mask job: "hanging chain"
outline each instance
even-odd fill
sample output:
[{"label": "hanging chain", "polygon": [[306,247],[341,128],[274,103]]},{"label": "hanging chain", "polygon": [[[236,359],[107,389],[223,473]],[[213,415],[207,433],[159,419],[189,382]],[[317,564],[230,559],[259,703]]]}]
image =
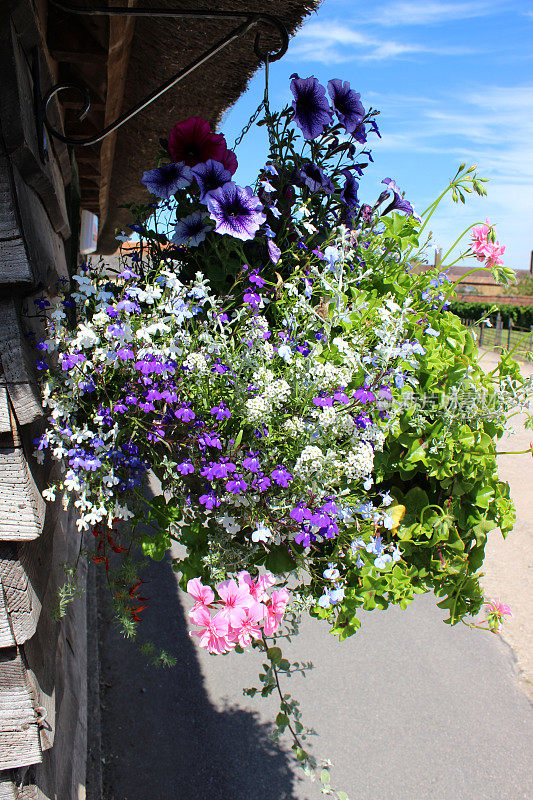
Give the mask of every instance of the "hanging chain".
[{"label": "hanging chain", "polygon": [[[269,86],[269,57],[267,53],[265,60],[265,87],[263,99],[250,118],[235,141],[232,149],[235,150],[257,120],[264,109],[267,120],[270,115],[268,88]],[[270,128],[267,122],[270,147],[272,145],[272,134]]]}]

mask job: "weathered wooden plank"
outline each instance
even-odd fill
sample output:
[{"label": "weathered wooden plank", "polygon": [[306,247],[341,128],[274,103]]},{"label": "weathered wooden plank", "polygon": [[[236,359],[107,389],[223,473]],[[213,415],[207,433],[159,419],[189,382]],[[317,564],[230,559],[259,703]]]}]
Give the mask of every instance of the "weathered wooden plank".
[{"label": "weathered wooden plank", "polygon": [[16,644],[9,617],[7,606],[5,600],[3,587],[0,582],[0,648],[11,647],[15,646]]},{"label": "weathered wooden plank", "polygon": [[[11,777],[11,773],[0,773],[0,800],[38,800],[39,797],[37,787],[33,784],[29,785],[17,786],[13,781]],[[44,798],[43,794],[40,798]]]},{"label": "weathered wooden plank", "polygon": [[35,697],[27,676],[27,671],[19,650],[15,647],[0,651],[0,769],[12,769],[42,762],[42,756],[39,731],[39,716],[35,709]]},{"label": "weathered wooden plank", "polygon": [[33,275],[26,250],[15,203],[12,171],[8,156],[0,156],[0,286],[5,285],[21,284],[25,285],[33,283]]},{"label": "weathered wooden plank", "polygon": [[71,234],[66,207],[63,181],[52,152],[48,152],[47,158],[41,158],[34,112],[32,66],[28,63],[12,25],[3,25],[0,29],[0,73],[4,76],[0,84],[0,106],[2,110],[2,132],[5,147],[26,183],[34,189],[41,199],[55,231],[66,238]]},{"label": "weathered wooden plank", "polygon": [[40,392],[37,383],[35,365],[35,353],[23,335],[15,299],[12,298],[0,301],[0,361],[3,371],[9,397],[17,419],[20,425],[25,425],[35,421],[43,416]]},{"label": "weathered wooden plank", "polygon": [[28,541],[37,538],[41,533],[44,522],[46,505],[34,481],[25,458],[22,448],[18,447],[2,447],[0,451],[0,541]]},{"label": "weathered wooden plank", "polygon": [[[41,609],[41,602],[32,583],[32,569],[28,562],[28,549],[23,545],[19,547],[12,542],[0,542],[0,582],[3,588],[6,606],[16,644],[22,644],[32,637],[36,631]],[[38,562],[33,566],[37,569],[42,569],[43,565]]]},{"label": "weathered wooden plank", "polygon": [[10,776],[7,772],[2,775],[0,772],[0,800],[18,800],[17,793],[15,786],[12,781]]},{"label": "weathered wooden plank", "polygon": [[[46,23],[49,6],[41,0],[12,0],[12,6],[11,17],[17,36],[28,59],[30,58],[35,48],[39,49],[40,58],[41,84],[43,97],[51,87],[58,82],[57,65],[51,58],[46,45]],[[56,156],[63,183],[68,185],[71,175],[70,160],[67,146],[58,140],[47,143]],[[54,97],[49,106],[49,117],[55,129],[63,131],[63,124],[58,99]]]},{"label": "weathered wooden plank", "polygon": [[56,283],[58,277],[68,279],[68,272],[63,239],[54,230],[44,206],[36,192],[24,182],[16,165],[13,163],[13,172],[16,200],[21,222],[22,230],[30,264],[33,272],[36,288],[47,287]]},{"label": "weathered wooden plank", "polygon": [[7,390],[5,379],[1,373],[1,363],[0,365],[0,434],[8,432],[11,430],[11,416],[9,410]]}]

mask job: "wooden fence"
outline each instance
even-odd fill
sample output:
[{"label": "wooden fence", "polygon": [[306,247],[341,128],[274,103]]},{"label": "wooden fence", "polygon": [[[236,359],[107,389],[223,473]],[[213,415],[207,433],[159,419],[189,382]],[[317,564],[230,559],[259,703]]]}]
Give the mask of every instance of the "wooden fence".
[{"label": "wooden fence", "polygon": [[513,356],[521,360],[528,359],[528,353],[533,357],[533,325],[528,329],[514,325],[513,321],[510,317],[505,327],[499,312],[493,325],[488,319],[481,322],[460,318],[464,325],[475,330],[478,346],[487,349],[513,351]]}]

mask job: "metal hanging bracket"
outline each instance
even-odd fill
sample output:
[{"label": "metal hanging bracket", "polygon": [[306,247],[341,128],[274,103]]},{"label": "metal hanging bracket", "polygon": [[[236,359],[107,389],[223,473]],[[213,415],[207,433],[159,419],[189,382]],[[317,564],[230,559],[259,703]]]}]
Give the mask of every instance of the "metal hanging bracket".
[{"label": "metal hanging bracket", "polygon": [[289,35],[283,23],[273,15],[248,12],[203,11],[129,7],[86,7],[74,6],[62,0],[48,0],[51,4],[68,13],[86,16],[130,16],[144,18],[165,17],[169,18],[213,20],[232,20],[239,23],[233,30],[188,65],[180,70],[138,104],[120,116],[112,123],[90,137],[82,138],[72,138],[55,129],[48,118],[48,108],[51,100],[64,90],[77,90],[83,98],[83,106],[76,116],[82,121],[90,109],[90,96],[86,86],[72,82],[65,82],[54,85],[41,101],[42,115],[40,142],[44,142],[44,126],[50,136],[54,137],[68,145],[86,147],[97,144],[110,135],[177,84],[233,42],[259,26],[265,25],[276,30],[281,40],[279,48],[273,52],[263,51],[261,47],[261,32],[257,31],[254,42],[254,51],[260,62],[272,62],[281,58],[288,49]]}]

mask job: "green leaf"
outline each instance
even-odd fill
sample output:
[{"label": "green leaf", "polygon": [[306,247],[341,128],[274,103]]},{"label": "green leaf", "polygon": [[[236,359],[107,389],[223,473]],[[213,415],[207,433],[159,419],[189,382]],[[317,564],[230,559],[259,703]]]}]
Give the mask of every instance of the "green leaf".
[{"label": "green leaf", "polygon": [[283,574],[292,570],[296,567],[296,563],[290,554],[285,545],[279,545],[272,548],[265,560],[265,565],[268,570],[277,575]]},{"label": "green leaf", "polygon": [[279,712],[276,717],[275,721],[278,728],[282,733],[289,724],[289,719],[285,713]]},{"label": "green leaf", "polygon": [[269,660],[276,665],[280,663],[282,659],[282,650],[278,647],[272,647],[268,649],[266,655]]}]

